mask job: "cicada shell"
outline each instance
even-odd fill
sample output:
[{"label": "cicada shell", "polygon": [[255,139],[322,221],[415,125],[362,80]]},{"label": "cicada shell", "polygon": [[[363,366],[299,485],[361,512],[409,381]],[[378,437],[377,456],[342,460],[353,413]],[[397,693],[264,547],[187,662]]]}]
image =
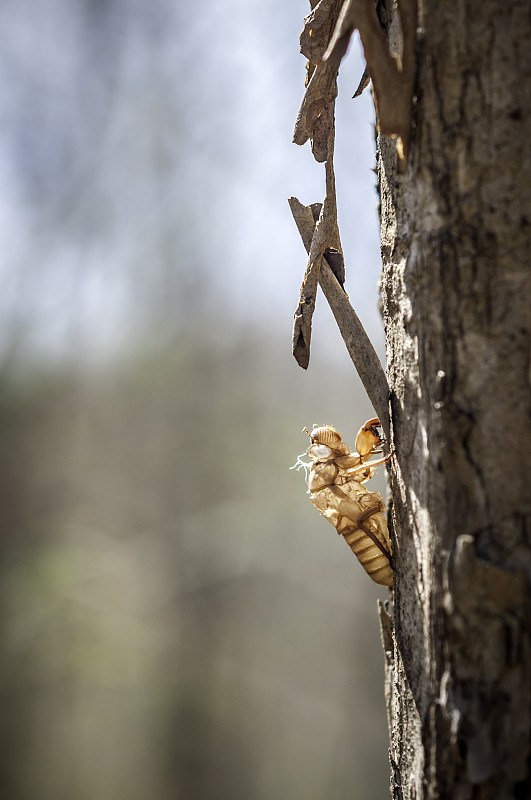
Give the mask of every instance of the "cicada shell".
[{"label": "cicada shell", "polygon": [[391,459],[391,454],[370,462],[370,458],[381,451],[382,442],[378,430],[380,424],[378,418],[373,418],[360,428],[356,438],[357,451],[352,452],[342,440],[341,434],[331,426],[316,427],[310,432],[306,429],[312,443],[306,452],[311,461],[308,477],[308,486],[312,503],[334,526],[347,542],[365,570],[376,583],[387,586],[393,586],[393,569],[392,548],[385,516],[385,506],[380,494],[366,489],[364,485],[374,474],[376,467]]}]

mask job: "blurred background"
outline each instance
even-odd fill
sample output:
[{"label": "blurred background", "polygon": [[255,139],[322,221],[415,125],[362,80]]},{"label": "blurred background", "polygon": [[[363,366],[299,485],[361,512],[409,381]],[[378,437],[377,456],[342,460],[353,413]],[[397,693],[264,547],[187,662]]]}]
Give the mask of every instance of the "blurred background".
[{"label": "blurred background", "polygon": [[[291,144],[292,129],[304,89],[305,63],[297,42],[309,4],[272,0],[264,6],[240,0],[200,0],[193,4],[170,0],[5,0],[0,5],[3,46],[0,55],[0,155],[1,307],[0,368],[1,486],[0,603],[1,648],[0,796],[9,800],[236,800],[381,798],[388,792],[387,737],[376,599],[387,591],[371,583],[335,530],[312,508],[302,474],[288,469],[309,443],[301,427],[331,422],[353,446],[358,427],[373,413],[321,294],[317,303],[310,368],[304,373],[291,357],[291,327],[306,257],[286,201],[293,194],[306,204],[324,199],[324,171],[308,149]],[[336,167],[340,223],[347,264],[347,292],[381,355],[383,338],[377,306],[379,259],[371,96],[350,100],[364,68],[357,40],[341,68],[337,115]]]}]

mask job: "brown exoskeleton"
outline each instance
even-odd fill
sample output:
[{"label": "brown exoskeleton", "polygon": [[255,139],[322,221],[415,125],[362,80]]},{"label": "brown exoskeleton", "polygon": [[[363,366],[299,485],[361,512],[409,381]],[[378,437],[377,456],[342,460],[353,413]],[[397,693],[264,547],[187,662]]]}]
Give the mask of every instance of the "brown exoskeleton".
[{"label": "brown exoskeleton", "polygon": [[380,493],[368,491],[364,485],[374,474],[377,466],[386,462],[391,458],[391,454],[368,463],[369,457],[382,452],[379,448],[382,443],[378,430],[380,423],[378,418],[372,418],[361,427],[356,438],[356,452],[351,452],[336,429],[328,425],[316,427],[310,432],[304,427],[312,442],[306,453],[311,461],[310,465],[299,460],[296,466],[309,466],[308,484],[311,500],[316,507],[336,528],[345,539],[368,574],[376,583],[387,586],[393,586],[393,567],[392,550],[386,520],[384,514],[385,506]]}]

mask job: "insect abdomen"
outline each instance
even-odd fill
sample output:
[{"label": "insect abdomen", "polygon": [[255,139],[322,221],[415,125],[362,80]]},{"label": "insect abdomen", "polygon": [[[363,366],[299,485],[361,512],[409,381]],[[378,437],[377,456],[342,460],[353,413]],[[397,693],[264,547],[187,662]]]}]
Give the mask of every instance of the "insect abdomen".
[{"label": "insect abdomen", "polygon": [[[349,528],[341,532],[354,554],[373,581],[381,585],[393,587],[393,571],[391,567],[389,559],[385,556],[377,546],[363,531],[357,528]],[[384,545],[388,552],[391,552],[390,540],[388,538]],[[376,534],[380,541],[382,537]]]}]

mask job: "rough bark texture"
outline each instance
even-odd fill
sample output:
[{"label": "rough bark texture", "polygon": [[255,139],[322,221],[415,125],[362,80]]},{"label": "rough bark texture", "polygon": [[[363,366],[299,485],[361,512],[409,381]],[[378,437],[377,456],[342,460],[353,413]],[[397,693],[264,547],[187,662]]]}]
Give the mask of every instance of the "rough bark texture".
[{"label": "rough bark texture", "polygon": [[382,222],[382,291],[391,397],[392,445],[396,452],[391,475],[396,562],[393,641],[387,652],[390,687],[392,796],[396,798],[440,798],[485,800],[531,797],[531,670],[530,615],[531,543],[529,472],[530,434],[529,380],[531,208],[531,15],[529,2],[486,0],[424,0],[419,5],[415,126],[407,174],[398,176],[393,142],[380,137],[379,168]]}]

